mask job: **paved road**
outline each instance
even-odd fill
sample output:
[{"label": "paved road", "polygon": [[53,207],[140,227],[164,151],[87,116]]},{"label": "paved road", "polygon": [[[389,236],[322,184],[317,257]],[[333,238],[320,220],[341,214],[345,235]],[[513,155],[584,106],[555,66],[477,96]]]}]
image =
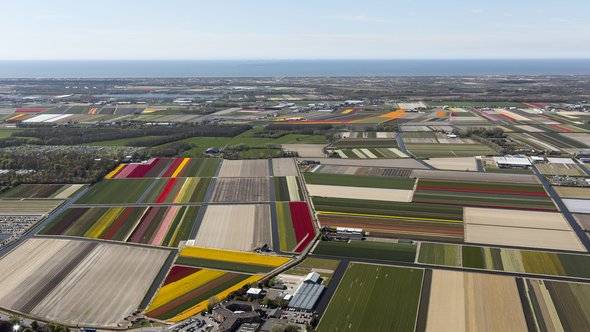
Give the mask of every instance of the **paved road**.
[{"label": "paved road", "polygon": [[479,172],[483,172],[485,171],[483,165],[482,160],[477,158],[474,160],[476,161],[477,171]]},{"label": "paved road", "polygon": [[590,240],[586,234],[580,226],[576,221],[568,209],[559,196],[552,187],[547,180],[540,172],[537,167],[533,163],[532,168],[534,172],[537,176],[541,182],[543,186],[549,195],[553,200],[576,234],[588,252],[590,250]]},{"label": "paved road", "polygon": [[[396,140],[399,147],[399,150],[409,156],[413,156],[412,155],[407,149],[403,140],[403,132],[399,131],[396,135]],[[415,158],[413,159],[415,160],[429,169],[433,170],[435,168],[422,160]]]},{"label": "paved road", "polygon": [[18,240],[0,250],[0,257],[3,256],[26,240],[31,238],[42,229],[49,223],[57,216],[67,209],[78,199],[86,193],[90,189],[87,187],[81,191],[74,197],[63,204],[46,218],[34,226]]},{"label": "paved road", "polygon": [[[590,170],[587,168],[583,166],[586,166],[577,159],[574,158],[574,160],[578,165],[581,170],[582,168],[582,170],[586,175],[590,177]],[[587,166],[589,166],[590,165],[585,165]]]}]

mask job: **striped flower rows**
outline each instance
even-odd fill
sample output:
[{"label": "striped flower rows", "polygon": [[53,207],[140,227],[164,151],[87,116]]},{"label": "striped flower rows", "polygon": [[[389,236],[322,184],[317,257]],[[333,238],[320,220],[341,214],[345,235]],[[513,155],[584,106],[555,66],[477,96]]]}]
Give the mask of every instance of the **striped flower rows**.
[{"label": "striped flower rows", "polygon": [[246,274],[233,273],[222,271],[187,267],[175,265],[169,273],[167,278],[162,287],[157,293],[148,309],[146,315],[153,318],[174,322],[181,321],[206,309],[209,300],[212,296],[219,300],[223,300],[230,294],[248,284],[251,284],[261,279],[261,276],[250,276]]},{"label": "striped flower rows", "polygon": [[219,164],[218,159],[209,159],[177,158],[173,159],[165,158],[154,158],[145,162],[139,163],[121,164],[104,178],[109,179],[113,178],[120,179],[133,178],[154,177],[162,177],[169,178],[202,176],[207,177],[214,176],[216,170]]},{"label": "striped flower rows", "polygon": [[43,229],[42,233],[48,235],[61,235],[94,238],[172,247],[178,246],[179,242],[188,239],[199,210],[198,206],[173,206],[171,207],[122,207],[100,208],[70,208],[60,215],[56,219]]}]

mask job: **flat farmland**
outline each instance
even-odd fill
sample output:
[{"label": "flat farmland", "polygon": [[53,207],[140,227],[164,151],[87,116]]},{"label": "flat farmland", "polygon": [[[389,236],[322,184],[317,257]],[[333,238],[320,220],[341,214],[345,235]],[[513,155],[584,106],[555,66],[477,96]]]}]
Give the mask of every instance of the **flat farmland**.
[{"label": "flat farmland", "polygon": [[526,290],[526,295],[530,309],[539,325],[547,327],[547,330],[560,331],[582,331],[587,330],[590,325],[590,290],[590,286],[586,284],[540,280],[532,279],[526,279],[523,283]]},{"label": "flat farmland", "polygon": [[2,199],[0,202],[0,215],[44,215],[49,213],[54,210],[62,204],[65,200],[51,199]]},{"label": "flat farmland", "polygon": [[554,186],[554,188],[558,195],[562,198],[585,199],[590,199],[590,187],[568,187]]},{"label": "flat farmland", "polygon": [[585,176],[585,173],[575,164],[547,163],[549,164],[541,164],[535,165],[541,174],[546,175],[550,175],[573,176]]},{"label": "flat farmland", "polygon": [[16,198],[20,199],[27,198],[44,198],[65,199],[69,198],[85,186],[82,184],[22,184],[0,195],[0,198]]},{"label": "flat farmland", "polygon": [[181,266],[174,266],[167,277],[164,283],[152,301],[151,305],[146,311],[146,315],[157,319],[175,322],[184,319],[206,309],[208,301],[211,297],[215,296],[218,300],[222,300],[231,292],[240,288],[245,285],[258,281],[262,277],[214,270],[193,268]]},{"label": "flat farmland", "polygon": [[153,179],[106,179],[90,187],[88,191],[79,199],[75,202],[78,204],[106,204],[129,203],[136,203],[144,192],[145,192],[152,183]]},{"label": "flat farmland", "polygon": [[9,309],[70,325],[79,325],[98,327],[115,328],[120,324],[127,326],[126,317],[136,310],[170,252],[163,250],[84,241],[43,239],[30,239],[0,260],[0,270],[12,271],[0,280],[0,305]]},{"label": "flat farmland", "polygon": [[202,247],[223,249],[241,251],[250,251],[265,244],[272,245],[272,241],[270,217],[270,207],[267,205],[208,205],[196,237],[195,242],[197,246]]},{"label": "flat farmland", "polygon": [[243,252],[208,248],[190,247],[186,247],[181,250],[176,262],[179,265],[231,271],[255,274],[267,273],[291,260],[289,258],[271,255],[267,255],[248,252]]},{"label": "flat farmland", "polygon": [[523,309],[520,300],[515,278],[511,277],[474,273],[468,273],[452,271],[434,270],[432,275],[431,290],[428,307],[426,331],[528,331]]},{"label": "flat farmland", "polygon": [[454,158],[431,158],[425,161],[427,163],[437,169],[447,170],[466,171],[477,171],[476,161],[474,157],[458,157]]},{"label": "flat farmland", "polygon": [[294,159],[290,158],[276,158],[272,160],[272,164],[273,176],[298,176],[298,172],[297,165]]},{"label": "flat farmland", "polygon": [[268,160],[223,160],[221,168],[219,172],[218,176],[222,178],[225,177],[268,177],[270,173],[269,168],[269,164]]},{"label": "flat farmland", "polygon": [[420,298],[423,274],[423,270],[385,266],[351,263],[348,268],[317,328],[318,331],[414,331]]},{"label": "flat farmland", "polygon": [[541,185],[534,185],[495,183],[486,183],[453,181],[425,180],[419,179],[413,200],[414,202],[447,205],[452,205],[472,207],[483,207],[513,209],[547,211],[557,211],[553,202],[548,196]]},{"label": "flat farmland", "polygon": [[303,175],[314,173],[312,174],[324,174],[360,176],[369,177],[393,177],[406,178],[410,176],[412,172],[412,169],[400,168],[369,167],[353,166],[329,165],[320,165],[314,167],[311,172]]},{"label": "flat farmland", "polygon": [[199,206],[181,206],[161,207],[156,206],[152,207],[123,207],[101,208],[71,208],[63,212],[42,230],[42,234],[49,235],[60,235],[84,237],[119,241],[176,247],[181,241],[188,240],[199,210]]},{"label": "flat farmland", "polygon": [[265,202],[270,201],[270,178],[267,177],[263,178],[216,178],[213,191],[210,202]]},{"label": "flat farmland", "polygon": [[468,157],[477,156],[496,155],[497,153],[487,146],[480,144],[406,144],[406,148],[417,158],[454,157]]},{"label": "flat farmland", "polygon": [[155,180],[154,186],[147,192],[142,200],[143,203],[151,203],[155,204],[168,203],[199,203],[203,201],[211,181],[211,178],[168,178]]},{"label": "flat farmland", "polygon": [[282,144],[282,148],[286,151],[296,152],[299,157],[304,158],[314,158],[318,157],[320,158],[325,157],[324,146],[323,144]]},{"label": "flat farmland", "polygon": [[352,187],[341,186],[323,185],[308,184],[307,188],[311,196],[322,197],[341,198],[374,200],[398,202],[408,202],[412,201],[413,190],[391,189],[374,188]]},{"label": "flat farmland", "polygon": [[419,247],[419,252],[417,261],[421,263],[438,265],[449,266],[460,266],[460,252],[461,246],[453,244],[437,243],[432,243],[422,242]]},{"label": "flat farmland", "polygon": [[563,202],[567,207],[570,212],[577,213],[590,214],[590,200],[582,199],[571,199],[567,198],[569,199],[563,199]]},{"label": "flat farmland", "polygon": [[371,167],[401,168],[426,169],[426,166],[417,161],[413,159],[408,158],[402,159],[351,159],[329,158],[313,158],[318,161],[323,165],[341,165],[348,166]]},{"label": "flat farmland", "polygon": [[304,196],[299,186],[298,178],[295,176],[284,176],[282,177],[275,177],[273,178],[275,194],[275,201],[302,201]]},{"label": "flat farmland", "polygon": [[348,243],[336,241],[320,241],[313,252],[317,255],[367,259],[403,262],[414,262],[416,254],[416,246],[411,244],[401,244],[385,242],[367,241],[357,241]]},{"label": "flat farmland", "polygon": [[449,171],[435,170],[426,170],[416,169],[412,171],[411,176],[423,180],[451,181],[468,182],[473,182],[485,184],[490,183],[521,184],[536,185],[540,184],[539,180],[535,175],[525,174],[492,173],[470,172]]},{"label": "flat farmland", "polygon": [[328,174],[308,173],[304,173],[304,177],[307,184],[344,186],[355,187],[377,188],[390,189],[398,189],[413,190],[416,180],[412,178],[397,177],[395,178],[384,178],[380,176],[365,176],[343,175]]}]

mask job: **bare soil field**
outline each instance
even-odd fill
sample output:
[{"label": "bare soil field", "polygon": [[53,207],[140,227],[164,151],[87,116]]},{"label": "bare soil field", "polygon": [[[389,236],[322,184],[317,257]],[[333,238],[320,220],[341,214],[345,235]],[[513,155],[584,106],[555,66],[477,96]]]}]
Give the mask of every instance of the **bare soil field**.
[{"label": "bare soil field", "polygon": [[464,273],[465,281],[467,322],[466,325],[468,331],[528,331],[516,283],[513,277],[474,273]]},{"label": "bare soil field", "polygon": [[586,214],[574,214],[573,216],[584,231],[590,231],[590,215]]},{"label": "bare soil field", "polygon": [[411,176],[423,179],[457,181],[480,182],[513,183],[526,184],[538,184],[539,180],[535,175],[523,174],[493,173],[469,172],[448,171],[426,170],[414,170]]},{"label": "bare soil field", "polygon": [[431,158],[424,161],[427,163],[437,169],[445,170],[468,171],[477,171],[477,167],[476,162],[474,157],[459,157],[457,158]]},{"label": "bare soil field", "polygon": [[352,159],[330,158],[314,158],[318,161],[323,165],[335,165],[354,166],[377,167],[390,167],[422,169],[426,169],[426,166],[413,159]]},{"label": "bare soil field", "polygon": [[272,241],[270,217],[270,207],[267,205],[208,205],[206,211],[194,242],[196,246],[229,250],[244,251],[249,251],[264,244],[272,245]]},{"label": "bare soil field", "polygon": [[565,219],[560,213],[554,212],[525,211],[517,210],[508,210],[484,208],[480,208],[464,207],[464,221],[468,224],[474,224],[500,226],[510,227],[539,228],[561,230],[571,231],[571,227]]},{"label": "bare soil field", "polygon": [[266,177],[267,178],[217,178],[215,182],[215,187],[211,198],[211,202],[259,202],[270,201],[270,178]]},{"label": "bare soil field", "polygon": [[451,332],[466,331],[466,312],[464,278],[464,272],[438,270],[433,270],[426,326],[426,332]]},{"label": "bare soil field", "polygon": [[0,260],[0,271],[12,271],[4,275],[0,282],[0,306],[24,313],[70,325],[80,325],[98,327],[116,327],[120,324],[128,325],[124,318],[131,314],[139,305],[168,255],[168,251],[156,249],[88,241],[53,239],[29,239]]},{"label": "bare soil field", "polygon": [[562,198],[588,199],[590,199],[590,188],[588,187],[582,188],[584,187],[564,187],[554,186],[554,188],[558,195]]},{"label": "bare soil field", "polygon": [[48,199],[27,199],[17,200],[5,199],[0,201],[0,214],[3,215],[19,214],[20,215],[41,215],[48,214],[64,202],[64,200]]},{"label": "bare soil field", "polygon": [[314,185],[308,184],[307,188],[311,196],[325,197],[342,198],[385,201],[402,202],[412,202],[413,190],[391,189],[372,188],[354,187],[323,185]]},{"label": "bare soil field", "polygon": [[557,249],[579,251],[586,251],[573,231],[512,227],[495,226],[472,224],[465,224],[465,241],[467,242],[483,244],[516,246],[525,247],[538,248]]},{"label": "bare soil field", "polygon": [[323,150],[324,146],[323,144],[283,144],[282,146],[283,150],[288,151],[296,152],[300,158],[322,158],[326,155]]},{"label": "bare soil field", "polygon": [[412,171],[411,169],[401,168],[392,168],[370,167],[349,166],[329,165],[322,165],[315,167],[313,173],[346,175],[369,176],[392,177],[409,177]]},{"label": "bare soil field", "polygon": [[464,272],[437,270],[433,270],[426,328],[426,332],[437,331],[449,332],[472,331],[528,331],[515,280],[513,277]]},{"label": "bare soil field", "polygon": [[223,160],[221,168],[218,175],[220,177],[269,177],[269,164],[268,160]]},{"label": "bare soil field", "polygon": [[298,174],[297,165],[294,159],[290,158],[281,158],[279,159],[272,159],[272,164],[273,176],[297,176]]}]

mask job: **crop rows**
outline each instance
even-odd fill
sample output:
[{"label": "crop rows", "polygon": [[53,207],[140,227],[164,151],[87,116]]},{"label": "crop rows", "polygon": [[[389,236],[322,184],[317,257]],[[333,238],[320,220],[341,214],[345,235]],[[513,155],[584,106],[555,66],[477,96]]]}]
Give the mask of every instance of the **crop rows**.
[{"label": "crop rows", "polygon": [[75,236],[138,243],[176,247],[180,241],[188,239],[199,210],[198,206],[183,206],[161,207],[156,206],[152,207],[122,207],[100,208],[71,208],[65,211],[44,228],[42,233],[48,235],[58,235]]}]

